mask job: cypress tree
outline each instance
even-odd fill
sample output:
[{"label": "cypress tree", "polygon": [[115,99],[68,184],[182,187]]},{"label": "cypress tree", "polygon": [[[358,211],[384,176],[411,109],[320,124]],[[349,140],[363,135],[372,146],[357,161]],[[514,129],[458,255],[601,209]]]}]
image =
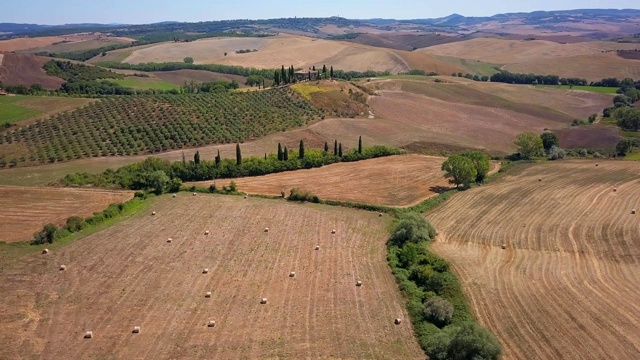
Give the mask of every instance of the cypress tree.
[{"label": "cypress tree", "polygon": [[264,155],[264,159],[266,162],[267,158],[267,153],[265,153]]},{"label": "cypress tree", "polygon": [[242,160],[241,151],[239,143],[237,143],[236,146],[236,165],[239,166],[242,164]]},{"label": "cypress tree", "polygon": [[330,78],[333,79],[334,75],[334,71],[332,66],[331,65],[330,72]]},{"label": "cypress tree", "polygon": [[324,74],[328,73],[327,72],[327,70],[326,65],[323,65],[322,72]]},{"label": "cypress tree", "polygon": [[362,138],[363,137],[359,136],[358,149],[358,154],[362,154]]},{"label": "cypress tree", "polygon": [[308,75],[308,80],[311,81],[311,73],[309,70]]},{"label": "cypress tree", "polygon": [[220,166],[219,165],[221,161],[221,158],[219,148],[217,154],[215,158],[215,162],[216,166]]},{"label": "cypress tree", "polygon": [[343,144],[339,143],[338,154],[339,157],[343,157],[343,154],[342,145]]},{"label": "cypress tree", "polygon": [[182,153],[182,163],[185,164],[186,164],[186,161],[184,151]]},{"label": "cypress tree", "polygon": [[197,166],[200,162],[200,156],[199,151],[195,151],[197,152],[194,155],[194,162]]},{"label": "cypress tree", "polygon": [[300,140],[299,151],[299,159],[304,159],[304,144],[303,140]]},{"label": "cypress tree", "polygon": [[325,141],[324,148],[324,152],[327,153],[328,153],[329,149],[328,144],[329,143]]},{"label": "cypress tree", "polygon": [[315,65],[313,65],[312,68],[313,71],[316,71]]},{"label": "cypress tree", "polygon": [[282,147],[280,143],[278,143],[278,150],[277,157],[279,161],[282,161],[283,159],[283,154]]},{"label": "cypress tree", "polygon": [[333,155],[336,156],[338,155],[338,144],[337,140],[338,139],[334,140],[334,148]]},{"label": "cypress tree", "polygon": [[288,161],[288,149],[285,145],[284,150],[283,157],[285,161]]},{"label": "cypress tree", "polygon": [[284,67],[284,65],[282,65],[281,70],[281,80],[283,84],[288,84],[286,74]]}]

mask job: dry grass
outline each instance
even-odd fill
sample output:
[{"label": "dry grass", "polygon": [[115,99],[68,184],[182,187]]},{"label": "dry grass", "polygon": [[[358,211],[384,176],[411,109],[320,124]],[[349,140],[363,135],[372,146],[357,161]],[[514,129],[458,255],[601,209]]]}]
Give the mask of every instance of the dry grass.
[{"label": "dry grass", "polygon": [[640,205],[640,175],[636,162],[600,161],[598,168],[593,161],[565,161],[518,168],[493,184],[461,193],[427,215],[439,232],[439,239],[431,248],[451,262],[459,275],[478,319],[498,336],[504,347],[506,359],[543,358],[597,359],[606,358],[632,359],[640,356],[640,307],[636,285],[640,280],[640,248],[637,239],[640,228],[637,215],[631,215],[631,209]]},{"label": "dry grass", "polygon": [[[216,185],[220,187],[233,181],[237,184],[239,191],[271,195],[280,195],[283,191],[288,195],[290,190],[295,187],[310,191],[321,199],[325,199],[393,206],[410,206],[450,188],[440,168],[444,158],[418,155],[405,155],[372,159],[351,163],[339,163],[313,169],[293,171],[256,177],[217,180]],[[207,186],[214,182],[201,182],[194,185]]]},{"label": "dry grass", "polygon": [[46,89],[50,89],[54,90],[59,88],[64,81],[63,79],[56,77],[47,75],[42,66],[52,59],[28,54],[19,54],[7,53],[2,56],[0,64],[0,82],[6,85],[22,85],[28,87],[35,83],[41,84]]},{"label": "dry grass", "polygon": [[133,192],[125,191],[87,190],[63,188],[30,188],[6,186],[0,186],[0,237],[0,241],[11,242],[28,240],[47,223],[53,223],[57,225],[63,225],[69,216],[80,216],[84,217],[92,215],[94,212],[103,210],[111,203],[127,201],[133,197]]},{"label": "dry grass", "polygon": [[[221,358],[255,358],[424,359],[409,323],[394,325],[394,318],[407,318],[404,300],[387,265],[385,243],[388,235],[385,221],[373,213],[333,207],[292,204],[285,201],[216,196],[180,194],[175,199],[167,196],[153,200],[159,215],[152,217],[145,213],[47,254],[26,255],[1,267],[0,293],[4,294],[0,307],[0,359],[46,355],[52,358]],[[134,324],[144,330],[138,336],[130,333]],[[93,330],[93,340],[82,339],[86,330]],[[201,229],[212,229],[210,236],[204,236]],[[366,286],[354,287],[355,280],[361,280]],[[64,272],[57,270],[62,262],[68,267]],[[206,326],[211,319],[216,321],[214,329]],[[332,228],[338,230],[334,236],[326,236]],[[268,298],[268,304],[260,304],[260,298]],[[168,234],[174,239],[170,244],[165,241]],[[201,274],[203,268],[209,268],[209,275]],[[202,295],[212,290],[211,299]],[[295,278],[288,277],[291,270],[296,272]]]}]

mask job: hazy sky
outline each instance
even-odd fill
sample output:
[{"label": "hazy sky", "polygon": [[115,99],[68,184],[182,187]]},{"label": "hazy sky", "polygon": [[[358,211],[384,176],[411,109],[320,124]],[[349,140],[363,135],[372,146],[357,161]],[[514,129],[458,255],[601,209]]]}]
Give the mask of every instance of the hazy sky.
[{"label": "hazy sky", "polygon": [[49,24],[80,23],[121,23],[136,24],[166,21],[202,21],[232,19],[261,19],[287,17],[314,17],[337,16],[356,19],[373,18],[386,18],[407,19],[440,17],[455,13],[467,16],[483,16],[509,12],[527,12],[537,10],[557,10],[583,8],[640,8],[640,1],[636,0],[454,0],[445,1],[411,0],[326,0],[306,1],[282,0],[104,0],[0,0],[0,23],[7,22]]}]

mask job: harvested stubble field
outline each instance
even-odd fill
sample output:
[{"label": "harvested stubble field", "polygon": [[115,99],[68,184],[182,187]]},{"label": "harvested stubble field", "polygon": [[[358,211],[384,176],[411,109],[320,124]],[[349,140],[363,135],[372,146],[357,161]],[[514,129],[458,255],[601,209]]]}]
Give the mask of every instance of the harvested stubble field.
[{"label": "harvested stubble field", "polygon": [[[404,155],[380,158],[348,163],[339,163],[313,169],[292,171],[262,176],[233,179],[221,179],[216,181],[216,186],[228,185],[232,180],[236,183],[239,191],[258,194],[279,195],[284,192],[288,195],[290,190],[295,187],[310,191],[321,199],[336,200],[392,206],[410,206],[450,188],[440,168],[444,158],[418,155]],[[200,186],[209,186],[214,181],[193,183]]]},{"label": "harvested stubble field", "polygon": [[452,262],[479,321],[493,331],[503,344],[506,359],[601,359],[605,358],[636,359],[640,357],[640,305],[637,285],[640,281],[640,215],[631,215],[631,209],[640,209],[640,167],[634,162],[601,161],[596,168],[596,161],[565,161],[517,168],[493,184],[473,189],[455,196],[442,206],[427,215],[441,235],[431,249]]},{"label": "harvested stubble field", "polygon": [[627,77],[636,78],[640,77],[640,69],[634,61],[617,56],[615,50],[632,50],[636,48],[636,44],[625,44],[608,41],[598,41],[564,44],[546,40],[525,41],[488,38],[477,38],[470,40],[440,45],[418,50],[417,52],[432,55],[440,55],[457,58],[500,64],[504,65],[501,69],[521,73],[554,74],[563,77],[574,77],[585,78],[590,81],[595,81],[608,77],[614,77],[623,78]]},{"label": "harvested stubble field", "polygon": [[104,210],[111,203],[127,201],[133,197],[133,191],[115,191],[62,188],[29,188],[10,186],[0,186],[0,236],[0,241],[11,242],[28,240],[47,223],[53,223],[59,226],[64,224],[66,219],[71,216],[90,216],[95,212]]},{"label": "harvested stubble field", "polygon": [[[218,358],[222,359],[271,358],[419,359],[424,358],[408,320],[394,326],[394,318],[407,318],[404,302],[386,262],[387,223],[374,213],[336,207],[294,204],[283,201],[200,194],[195,197],[183,193],[174,198],[167,196],[154,199],[149,208],[157,212],[156,216],[141,214],[45,255],[37,254],[27,255],[3,266],[0,292],[5,294],[0,309],[0,358],[27,358],[44,354],[50,358]],[[84,331],[93,331],[93,339],[83,339]],[[131,334],[133,326],[141,326],[140,334]],[[207,327],[208,320],[216,320],[215,328]],[[58,271],[59,264],[66,264],[66,270]],[[354,286],[357,280],[364,281],[361,287]],[[211,299],[205,297],[206,291],[212,291]],[[267,304],[259,304],[262,297],[268,300]]]},{"label": "harvested stubble field", "polygon": [[0,54],[0,82],[6,85],[22,85],[28,87],[36,83],[42,85],[45,89],[49,89],[53,90],[58,89],[64,83],[63,79],[56,77],[47,75],[42,66],[47,62],[51,60],[50,58],[42,57],[29,54],[21,54],[7,53],[5,54]]}]

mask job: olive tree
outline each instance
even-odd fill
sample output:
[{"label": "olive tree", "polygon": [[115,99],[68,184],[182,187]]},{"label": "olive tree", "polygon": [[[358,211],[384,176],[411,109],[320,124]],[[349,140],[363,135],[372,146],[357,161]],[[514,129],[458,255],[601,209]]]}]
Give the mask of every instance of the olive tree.
[{"label": "olive tree", "polygon": [[467,186],[476,179],[477,171],[472,160],[466,157],[459,155],[453,155],[443,162],[441,169],[445,172],[445,177],[449,179],[450,183],[455,184],[457,188],[461,185]]}]

